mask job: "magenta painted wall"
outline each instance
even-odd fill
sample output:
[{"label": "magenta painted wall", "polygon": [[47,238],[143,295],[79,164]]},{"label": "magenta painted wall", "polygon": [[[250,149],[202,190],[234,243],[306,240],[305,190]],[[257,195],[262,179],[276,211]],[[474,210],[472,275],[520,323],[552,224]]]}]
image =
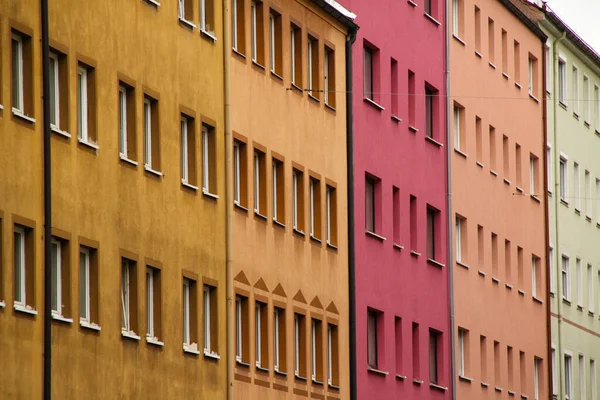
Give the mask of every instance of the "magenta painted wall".
[{"label": "magenta painted wall", "polygon": [[[360,28],[353,48],[355,205],[357,359],[357,375],[358,399],[451,399],[451,372],[447,251],[446,150],[445,54],[445,19],[444,0],[432,0],[434,20],[425,14],[424,0],[415,0],[416,5],[409,0],[341,0],[342,4],[358,15],[356,21]],[[376,373],[367,366],[367,311],[369,307],[381,312],[378,331],[379,359],[378,369],[389,374]],[[365,233],[365,177],[366,173],[380,179],[376,191],[376,233],[386,240]],[[363,99],[364,44],[379,48],[374,59],[375,100],[384,110]],[[448,390],[430,386],[428,346],[430,328],[442,332],[439,354],[439,385]],[[424,94],[426,83],[439,91],[434,112],[436,121],[434,132],[436,143],[425,138],[425,101]],[[428,261],[426,247],[427,205],[438,209],[436,259],[442,266]],[[419,344],[418,371],[413,370],[412,323],[419,323]],[[416,229],[411,236],[410,195],[416,197]],[[391,58],[397,60],[397,88],[393,88]],[[414,71],[415,95],[409,96],[409,70]],[[394,205],[393,186],[399,189],[399,201]],[[398,213],[398,231],[394,230],[394,206]],[[400,334],[396,334],[396,318],[400,318]],[[409,97],[414,101],[414,113],[410,112]],[[391,95],[398,92],[396,105]],[[414,378],[424,382],[420,385],[413,382]],[[421,256],[412,255],[411,250],[417,251]],[[405,247],[400,250],[394,244]]]}]

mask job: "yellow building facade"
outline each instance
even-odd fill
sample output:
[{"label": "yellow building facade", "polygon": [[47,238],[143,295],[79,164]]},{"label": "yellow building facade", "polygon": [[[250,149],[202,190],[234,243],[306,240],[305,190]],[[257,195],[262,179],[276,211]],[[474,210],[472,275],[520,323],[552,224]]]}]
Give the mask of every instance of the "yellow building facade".
[{"label": "yellow building facade", "polygon": [[[186,0],[181,10],[176,0],[147,0],[102,2],[53,0],[49,2],[52,146],[53,285],[52,302],[52,396],[57,399],[186,399],[217,399],[226,397],[225,229],[224,96],[222,2],[213,0],[203,9],[199,0]],[[0,0],[0,233],[0,399],[42,399],[43,381],[44,258],[44,239],[43,180],[43,116],[40,2],[36,0]]]}]

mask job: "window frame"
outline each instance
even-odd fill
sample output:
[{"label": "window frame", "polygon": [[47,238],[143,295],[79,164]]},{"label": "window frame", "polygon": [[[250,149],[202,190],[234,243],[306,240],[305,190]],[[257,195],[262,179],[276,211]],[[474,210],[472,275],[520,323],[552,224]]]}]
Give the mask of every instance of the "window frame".
[{"label": "window frame", "polygon": [[379,342],[379,335],[378,328],[380,316],[380,312],[372,309],[368,309],[367,312],[367,364],[369,368],[373,369],[378,370],[379,366]]},{"label": "window frame", "polygon": [[[91,308],[91,289],[90,285],[91,263],[91,259],[90,248],[83,246],[79,246],[79,282],[80,288],[79,292],[80,298],[79,297],[80,304],[79,309],[80,319],[80,323],[90,324],[92,323]],[[85,299],[85,316],[81,316],[82,307],[81,300],[82,302],[82,297]],[[82,267],[85,271],[85,280],[82,274]],[[82,259],[82,256],[82,255],[86,256]],[[83,291],[84,297],[82,294],[82,287]],[[82,260],[85,260],[82,264]],[[82,282],[83,278],[85,282]]]},{"label": "window frame", "polygon": [[205,284],[203,287],[203,317],[204,339],[203,347],[205,355],[208,351],[209,355],[213,350],[211,344],[211,287]]},{"label": "window frame", "polygon": [[62,312],[63,305],[62,298],[62,242],[53,237],[52,237],[51,241],[51,245],[53,250],[56,245],[56,259],[54,259],[54,253],[52,256],[55,263],[51,266],[56,267],[56,272],[55,282],[52,286],[53,291],[55,291],[56,301],[56,310],[53,304],[51,307],[52,316],[62,317],[63,313]]},{"label": "window frame", "polygon": [[[11,32],[11,62],[12,74],[11,78],[13,87],[12,100],[12,105],[13,109],[25,115],[24,83],[24,50],[23,37],[17,33]],[[17,45],[16,50],[18,56],[17,58],[18,62],[15,67],[14,50],[15,41]],[[14,76],[15,68],[17,71],[16,77]],[[17,82],[15,82],[15,78],[17,78]]]},{"label": "window frame", "polygon": [[561,284],[562,296],[564,300],[570,301],[570,259],[568,255],[562,253],[561,260]]},{"label": "window frame", "polygon": [[184,348],[192,345],[191,330],[191,291],[191,286],[192,284],[191,279],[183,277],[183,344]]},{"label": "window frame", "polygon": [[[57,53],[50,51],[49,56],[49,69],[50,71],[53,64],[54,69],[53,73],[49,73],[50,82],[49,84],[50,94],[51,112],[51,128],[60,129],[60,77],[59,70],[60,66],[59,61],[59,57]],[[54,104],[54,111],[52,114],[52,101]],[[53,118],[55,122],[52,122]]]},{"label": "window frame", "polygon": [[77,89],[78,119],[78,139],[84,143],[90,143],[89,130],[89,112],[88,89],[88,69],[80,65],[79,64],[77,71],[77,83],[78,91]]},{"label": "window frame", "polygon": [[[14,288],[14,305],[18,307],[27,307],[27,289],[26,246],[26,228],[19,226],[14,226],[13,233],[13,260]],[[18,267],[14,256],[17,254],[17,245],[16,236],[19,236],[19,263]],[[17,272],[18,270],[19,281],[19,285],[17,285]]]}]

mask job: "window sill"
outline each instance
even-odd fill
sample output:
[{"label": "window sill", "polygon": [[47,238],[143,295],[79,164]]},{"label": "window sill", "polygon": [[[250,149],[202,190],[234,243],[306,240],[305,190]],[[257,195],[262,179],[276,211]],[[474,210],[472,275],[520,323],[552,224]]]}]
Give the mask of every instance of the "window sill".
[{"label": "window sill", "polygon": [[258,209],[257,211],[255,208],[254,213],[254,215],[257,217],[266,221],[268,220],[268,217],[260,213]]},{"label": "window sill", "polygon": [[476,165],[482,168],[484,168],[484,164],[478,161],[476,161]]},{"label": "window sill", "polygon": [[12,110],[13,115],[28,122],[29,123],[33,124],[36,122],[35,118],[28,116],[19,110],[13,107]]},{"label": "window sill", "polygon": [[383,111],[385,108],[377,103],[371,99],[367,97],[365,97],[364,96],[363,101],[372,106],[380,111]]},{"label": "window sill", "polygon": [[505,283],[505,287],[509,290],[513,290],[513,286],[507,283]]},{"label": "window sill", "polygon": [[250,364],[242,361],[243,360],[237,359],[236,358],[236,363],[237,365],[242,367],[250,369],[248,368],[250,368]]},{"label": "window sill", "polygon": [[560,202],[561,204],[567,207],[569,207],[569,205],[568,201],[567,201],[562,198],[561,197]]},{"label": "window sill", "polygon": [[516,185],[516,190],[522,194],[524,191],[521,187],[517,186]]},{"label": "window sill", "polygon": [[519,295],[525,296],[526,294],[526,292],[520,289],[518,291]]},{"label": "window sill", "polygon": [[460,381],[463,381],[468,383],[472,383],[472,378],[469,378],[465,376],[459,375],[458,377]]},{"label": "window sill", "polygon": [[368,230],[365,231],[365,232],[367,235],[377,239],[381,241],[385,241],[386,239],[386,238]]},{"label": "window sill", "polygon": [[532,296],[533,301],[539,303],[539,304],[543,304],[543,300],[540,299],[534,296]]},{"label": "window sill", "polygon": [[295,82],[292,82],[291,84],[291,88],[287,89],[290,90],[298,92],[298,94],[302,95],[304,91],[303,90],[303,89],[298,86]]},{"label": "window sill", "polygon": [[522,89],[521,83],[520,85],[518,82],[515,82],[515,85],[519,90]]},{"label": "window sill", "polygon": [[505,184],[509,185],[509,186],[511,185],[511,181],[506,178],[503,179],[503,180]]},{"label": "window sill", "polygon": [[510,77],[507,73],[503,72],[502,75],[505,79],[509,80],[510,78]]},{"label": "window sill", "polygon": [[474,52],[477,57],[482,58],[483,58],[482,55],[479,51],[475,50]]},{"label": "window sill", "polygon": [[394,243],[393,246],[393,248],[400,251],[404,249],[404,246]]},{"label": "window sill", "polygon": [[63,131],[57,127],[53,125],[51,125],[51,130],[52,132],[57,134],[66,138],[71,138],[71,134],[65,131]]},{"label": "window sill", "polygon": [[53,320],[61,322],[70,324],[73,323],[73,319],[72,318],[68,318],[58,314],[52,313],[52,318]]},{"label": "window sill", "polygon": [[121,333],[122,337],[135,340],[138,341],[141,339],[134,331],[128,330],[130,331],[124,330],[122,330]]},{"label": "window sill", "polygon": [[295,379],[306,382],[307,380],[307,378],[302,376],[298,374],[295,374]]},{"label": "window sill", "polygon": [[478,269],[478,274],[483,277],[484,277],[488,274],[486,272],[479,270]]},{"label": "window sill", "polygon": [[414,7],[417,7],[417,3],[416,3],[411,0],[407,0],[408,4]]},{"label": "window sill", "polygon": [[195,355],[200,355],[200,351],[197,350],[197,344],[194,343],[194,344],[189,345],[183,344],[183,349],[184,353],[187,353]]},{"label": "window sill", "polygon": [[501,392],[504,390],[500,387],[496,387],[498,386],[494,387],[495,391],[500,392]]},{"label": "window sill", "polygon": [[540,103],[539,99],[533,95],[534,94],[529,93],[529,97],[537,103]]},{"label": "window sill", "polygon": [[481,386],[487,389],[489,386],[489,384],[485,382],[481,382]]},{"label": "window sill", "polygon": [[588,315],[591,317],[594,317],[594,312],[592,311],[588,311]]},{"label": "window sill", "polygon": [[264,71],[266,71],[266,67],[261,64],[256,61],[258,60],[253,59],[252,62],[253,66],[254,66]]},{"label": "window sill", "polygon": [[122,161],[126,163],[128,163],[132,165],[137,167],[138,166],[138,162],[135,161],[130,159],[125,155],[121,154],[119,154],[120,161]]},{"label": "window sill", "polygon": [[447,391],[448,389],[449,388],[445,387],[432,383],[429,384],[430,388],[442,391]]},{"label": "window sill", "polygon": [[316,379],[317,378],[312,378],[312,383],[319,386],[323,386],[324,384],[325,383]]},{"label": "window sill", "polygon": [[600,228],[600,222],[597,222],[596,225],[597,228]]},{"label": "window sill", "polygon": [[328,242],[327,245],[327,247],[337,251],[338,249],[337,245],[335,245],[331,243]]},{"label": "window sill", "polygon": [[246,212],[250,211],[247,209],[249,208],[247,208],[243,206],[238,202],[234,202],[234,206],[239,209]]},{"label": "window sill", "polygon": [[337,390],[338,391],[340,390],[340,386],[332,384],[333,383],[328,383],[328,387],[331,389]]},{"label": "window sill", "polygon": [[428,136],[425,136],[425,139],[431,143],[437,146],[438,147],[443,147],[443,144]]},{"label": "window sill", "polygon": [[583,311],[583,306],[579,304],[577,304],[576,309],[581,312]]},{"label": "window sill", "polygon": [[5,308],[6,305],[4,301],[0,301],[0,308]]},{"label": "window sill", "polygon": [[424,16],[436,25],[439,26],[442,24],[432,16],[430,14],[426,13],[425,12]]},{"label": "window sill", "polygon": [[408,129],[412,132],[414,133],[418,133],[419,131],[419,129],[412,125],[409,125]]},{"label": "window sill", "polygon": [[246,58],[245,54],[241,53],[241,52],[234,48],[232,48],[232,50],[234,54],[235,55],[241,57],[245,63]]},{"label": "window sill", "polygon": [[466,264],[465,264],[460,261],[456,261],[456,264],[466,269],[470,269],[470,267]]},{"label": "window sill", "polygon": [[466,42],[459,37],[455,34],[453,34],[453,38],[463,45],[464,46],[466,46]]},{"label": "window sill", "polygon": [[521,394],[521,398],[525,400],[529,399],[528,398],[528,396],[523,394]]},{"label": "window sill", "polygon": [[391,118],[392,120],[397,123],[401,123],[402,121],[402,119],[397,116],[393,114],[392,113]]},{"label": "window sill", "polygon": [[183,187],[194,191],[198,191],[198,187],[190,184],[186,182],[186,181],[182,179],[182,185]]},{"label": "window sill", "polygon": [[89,322],[84,320],[80,320],[80,327],[96,331],[101,331],[101,327],[98,325],[92,322]]},{"label": "window sill", "polygon": [[191,29],[193,31],[196,27],[196,25],[190,21],[186,20],[185,18],[179,17],[179,20],[180,24],[187,28]]},{"label": "window sill", "polygon": [[161,347],[164,347],[164,342],[158,340],[158,338],[146,336],[146,342],[149,344]]},{"label": "window sill", "polygon": [[443,264],[433,259],[429,258],[428,257],[427,261],[429,264],[440,268],[444,268],[445,266],[445,264]]},{"label": "window sill", "polygon": [[203,29],[200,29],[201,36],[205,37],[212,41],[213,43],[217,41],[217,38],[214,33],[209,32]]},{"label": "window sill", "polygon": [[600,130],[596,129],[595,130],[595,134],[600,136]]},{"label": "window sill", "polygon": [[422,254],[414,250],[411,250],[410,252],[411,256],[418,257],[422,256],[420,255]]},{"label": "window sill", "polygon": [[580,119],[579,115],[578,113],[574,111],[572,115],[573,115],[573,119],[574,117],[578,122]]},{"label": "window sill", "polygon": [[592,222],[592,218],[590,216],[586,215],[585,220],[586,218],[586,221],[591,223]]},{"label": "window sill", "polygon": [[147,3],[156,7],[160,7],[160,3],[154,0],[145,0],[146,2]]},{"label": "window sill", "polygon": [[492,277],[492,282],[498,284],[500,283],[500,280],[498,278]]},{"label": "window sill", "polygon": [[[335,113],[336,111],[337,113],[337,109],[326,102],[324,103],[326,108],[331,111]],[[282,77],[281,79],[283,79]]]},{"label": "window sill", "polygon": [[497,68],[494,63],[490,61],[489,64],[489,66],[493,68],[493,69],[497,69]]},{"label": "window sill", "polygon": [[376,369],[368,366],[367,369],[368,372],[379,375],[385,376],[389,375],[389,372]]},{"label": "window sill", "polygon": [[396,374],[395,377],[396,379],[401,380],[405,380],[406,378],[406,376],[398,374]]},{"label": "window sill", "polygon": [[574,211],[574,213],[578,215],[579,217],[581,214],[581,213],[579,209],[577,208],[575,208]]},{"label": "window sill", "polygon": [[207,189],[203,188],[202,193],[203,195],[207,197],[215,200],[219,199],[219,196],[216,194],[210,193]]},{"label": "window sill", "polygon": [[413,379],[413,384],[421,386],[419,385],[421,385],[425,382],[422,381],[417,379]]},{"label": "window sill", "polygon": [[282,228],[284,228],[287,226],[284,223],[280,222],[274,218],[273,217],[273,222],[275,226],[278,226]]},{"label": "window sill", "polygon": [[204,349],[204,357],[207,358],[215,360],[220,360],[220,356],[215,352],[213,352],[207,349]]},{"label": "window sill", "polygon": [[495,171],[491,169],[490,170],[490,174],[491,174],[497,177],[498,175],[499,174]]},{"label": "window sill", "polygon": [[30,306],[19,304],[15,302],[14,305],[14,310],[23,313],[33,315],[37,315],[38,313],[35,309]]},{"label": "window sill", "polygon": [[0,110],[1,112],[4,108],[2,104],[0,104]]},{"label": "window sill", "polygon": [[161,177],[163,176],[163,173],[159,171],[157,171],[146,165],[145,164],[144,169],[145,171],[156,176]]},{"label": "window sill", "polygon": [[535,195],[534,194],[530,194],[530,197],[534,200],[539,203],[541,203],[541,199]]},{"label": "window sill", "polygon": [[298,228],[293,228],[293,232],[296,234],[301,236],[304,237],[306,236],[305,232],[301,230],[296,229]]},{"label": "window sill", "polygon": [[274,370],[274,374],[277,375],[284,376],[282,377],[287,377],[287,373],[283,371],[281,371],[275,368]]},{"label": "window sill", "polygon": [[568,108],[567,104],[562,101],[559,100],[559,106],[561,106],[565,111],[569,109]]},{"label": "window sill", "polygon": [[91,148],[96,150],[97,151],[99,150],[99,146],[95,143],[93,143],[89,141],[78,138],[78,142],[83,145]]},{"label": "window sill", "polygon": [[508,395],[513,396],[517,395],[516,394],[516,392],[509,390],[508,391]]},{"label": "window sill", "polygon": [[310,100],[311,100],[317,103],[317,104],[320,103],[320,99],[314,96],[314,95],[309,92],[308,96]]},{"label": "window sill", "polygon": [[569,306],[571,306],[571,301],[566,298],[563,295],[562,302],[565,304]]},{"label": "window sill", "polygon": [[468,155],[460,150],[456,148],[454,148],[454,152],[465,158],[465,159],[468,158]]},{"label": "window sill", "polygon": [[312,234],[310,234],[310,239],[320,244],[322,244],[322,240],[318,238]]}]

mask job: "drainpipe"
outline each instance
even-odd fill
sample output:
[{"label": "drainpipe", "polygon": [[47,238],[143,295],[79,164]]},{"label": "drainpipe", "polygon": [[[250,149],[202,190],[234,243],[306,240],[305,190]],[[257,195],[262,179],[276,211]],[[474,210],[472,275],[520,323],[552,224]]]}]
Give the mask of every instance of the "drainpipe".
[{"label": "drainpipe", "polygon": [[233,207],[233,165],[232,161],[233,153],[233,143],[231,121],[231,89],[230,70],[231,52],[230,36],[231,32],[230,27],[230,1],[223,1],[223,56],[224,78],[224,120],[225,142],[225,172],[226,236],[226,348],[226,360],[227,400],[234,400],[233,386],[234,366],[234,305],[232,259],[232,229]]},{"label": "drainpipe", "polygon": [[[554,208],[555,240],[555,261],[556,269],[555,282],[557,285],[556,296],[557,294],[557,302],[558,322],[557,337],[558,341],[557,345],[558,369],[557,373],[558,391],[560,397],[563,392],[562,383],[563,369],[561,333],[562,323],[562,287],[559,283],[559,277],[558,258],[560,246],[559,243],[558,217],[558,199],[555,198],[553,202]],[[559,160],[560,154],[558,150],[557,135],[557,112],[558,92],[558,73],[557,69],[558,61],[558,44],[566,38],[566,31],[564,31],[561,36],[553,42],[553,89],[554,93],[553,110],[553,146],[555,166],[558,165],[555,160]],[[555,183],[554,196],[560,196],[560,192],[559,181],[557,173],[557,168],[555,167],[554,172]],[[552,374],[548,377],[552,380]]]},{"label": "drainpipe", "polygon": [[445,0],[445,24],[446,28],[445,37],[445,57],[446,91],[446,153],[446,165],[447,169],[446,174],[447,206],[448,264],[448,280],[449,302],[449,319],[450,341],[450,363],[452,390],[452,399],[456,400],[456,377],[455,354],[455,332],[454,309],[453,274],[452,233],[453,221],[452,205],[451,166],[451,157],[453,153],[450,148],[450,110],[451,105],[450,96],[450,44],[448,28],[449,26],[449,0]]},{"label": "drainpipe", "polygon": [[354,221],[354,188],[353,125],[353,77],[352,54],[352,45],[356,39],[356,29],[350,29],[346,37],[345,53],[346,75],[346,123],[347,145],[347,200],[348,204],[347,209],[348,231],[348,273],[349,295],[349,347],[350,387],[350,399],[354,400],[358,399],[357,390],[356,365],[356,304],[355,281],[355,244]]},{"label": "drainpipe", "polygon": [[44,341],[43,350],[44,354],[43,375],[43,392],[44,400],[51,400],[51,322],[52,318],[51,311],[51,239],[52,232],[51,205],[51,140],[50,111],[49,58],[49,39],[48,16],[48,0],[41,0],[42,54],[43,92],[43,117],[44,125],[43,146],[44,158],[43,162],[44,166],[44,283]]}]

